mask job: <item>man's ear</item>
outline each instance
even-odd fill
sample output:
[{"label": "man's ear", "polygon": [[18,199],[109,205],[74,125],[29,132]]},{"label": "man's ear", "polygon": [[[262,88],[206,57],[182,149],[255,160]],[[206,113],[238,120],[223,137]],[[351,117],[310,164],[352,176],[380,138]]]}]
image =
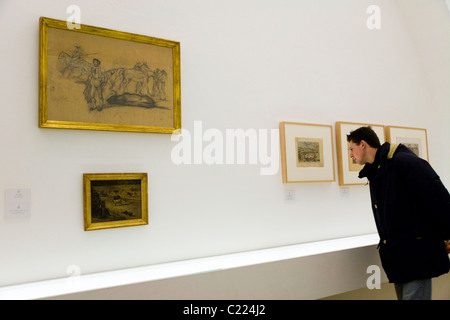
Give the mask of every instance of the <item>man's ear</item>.
[{"label": "man's ear", "polygon": [[366,141],[362,140],[360,142],[360,147],[364,149],[364,147],[365,149],[367,145]]}]

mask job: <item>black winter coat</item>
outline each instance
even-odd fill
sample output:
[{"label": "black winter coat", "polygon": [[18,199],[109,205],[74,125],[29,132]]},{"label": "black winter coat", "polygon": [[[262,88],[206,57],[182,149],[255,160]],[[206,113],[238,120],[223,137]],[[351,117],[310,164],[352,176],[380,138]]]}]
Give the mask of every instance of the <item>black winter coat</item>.
[{"label": "black winter coat", "polygon": [[377,151],[375,160],[372,164],[368,164],[360,171],[359,178],[367,177],[369,181],[373,213],[380,238],[379,251],[382,264],[390,282],[399,283],[435,277],[448,272],[450,267],[449,257],[446,251],[444,241],[450,239],[450,195],[438,176],[428,162],[418,157],[404,145],[397,145],[385,143]]}]

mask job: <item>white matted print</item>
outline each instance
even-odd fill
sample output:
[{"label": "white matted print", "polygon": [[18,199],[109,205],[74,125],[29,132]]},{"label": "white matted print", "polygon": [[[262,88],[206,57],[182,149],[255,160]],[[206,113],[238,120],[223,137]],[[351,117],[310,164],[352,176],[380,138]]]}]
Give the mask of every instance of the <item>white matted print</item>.
[{"label": "white matted print", "polygon": [[334,164],[334,151],[332,132],[332,126],[327,125],[311,124],[288,122],[280,122],[280,138],[282,170],[282,175],[283,183],[310,182],[330,182],[335,181]]},{"label": "white matted print", "polygon": [[364,166],[358,164],[351,159],[348,151],[349,145],[347,141],[347,136],[352,131],[364,126],[370,126],[374,130],[378,137],[382,145],[385,141],[384,126],[371,124],[347,122],[336,122],[336,132],[338,165],[339,181],[339,186],[352,185],[362,185],[367,183],[367,179],[362,179],[358,178],[359,172]]},{"label": "white matted print", "polygon": [[395,144],[403,144],[412,150],[416,155],[425,160],[429,161],[428,149],[427,142],[427,133],[426,129],[416,128],[403,127],[391,126],[386,126],[386,138],[388,142]]}]

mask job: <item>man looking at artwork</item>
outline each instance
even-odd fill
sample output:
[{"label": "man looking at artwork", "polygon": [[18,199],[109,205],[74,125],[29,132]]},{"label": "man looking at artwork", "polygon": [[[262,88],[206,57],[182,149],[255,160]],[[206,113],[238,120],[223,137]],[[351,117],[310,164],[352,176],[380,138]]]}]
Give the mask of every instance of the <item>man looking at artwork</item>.
[{"label": "man looking at artwork", "polygon": [[361,165],[365,165],[359,174],[359,178],[367,177],[370,183],[370,192],[373,212],[380,240],[378,247],[382,264],[390,282],[395,284],[396,293],[399,300],[408,299],[431,299],[431,278],[439,276],[448,272],[450,268],[450,261],[444,240],[450,239],[450,195],[438,176],[428,162],[418,157],[404,145],[391,144],[387,142],[381,145],[376,133],[369,127],[362,127],[351,132],[347,137],[349,144],[350,157]]}]

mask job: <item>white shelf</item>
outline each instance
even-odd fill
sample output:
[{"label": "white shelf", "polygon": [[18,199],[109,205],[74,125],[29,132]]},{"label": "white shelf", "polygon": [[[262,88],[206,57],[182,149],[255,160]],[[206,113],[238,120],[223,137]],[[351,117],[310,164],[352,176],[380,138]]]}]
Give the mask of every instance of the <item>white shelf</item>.
[{"label": "white shelf", "polygon": [[251,251],[176,262],[112,271],[30,283],[4,287],[0,288],[0,300],[24,300],[46,298],[75,293],[158,280],[195,274],[222,270],[303,257],[368,246],[377,244],[379,240],[378,234],[365,235],[329,240]]}]

